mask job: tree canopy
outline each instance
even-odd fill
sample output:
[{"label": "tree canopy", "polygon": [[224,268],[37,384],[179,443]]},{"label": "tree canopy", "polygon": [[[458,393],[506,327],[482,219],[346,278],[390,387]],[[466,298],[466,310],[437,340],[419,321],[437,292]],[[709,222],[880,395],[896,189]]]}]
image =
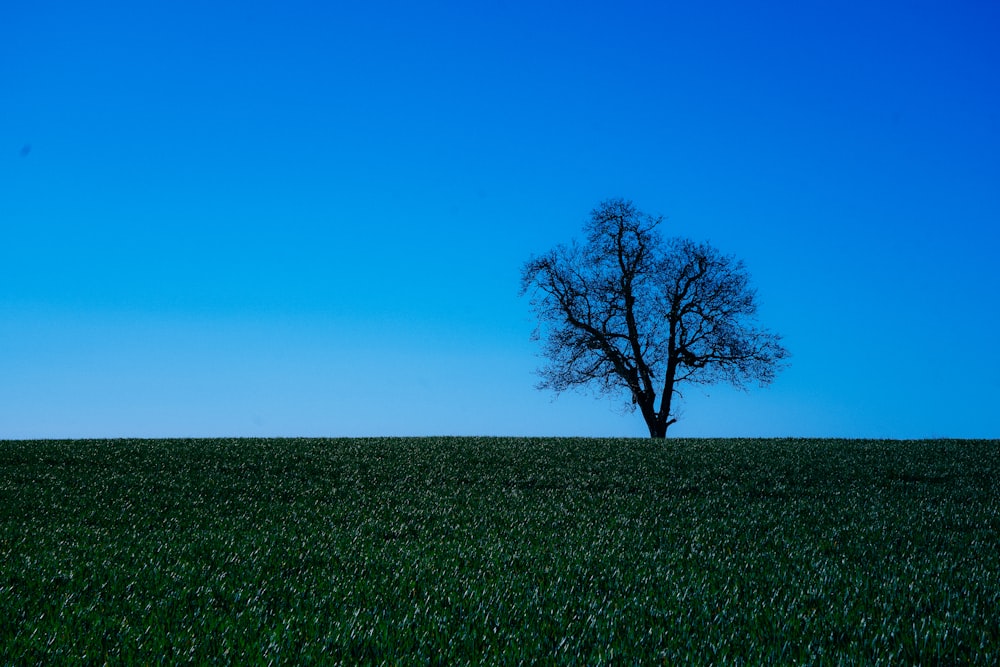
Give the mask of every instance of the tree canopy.
[{"label": "tree canopy", "polygon": [[546,364],[539,369],[541,389],[561,390],[589,387],[608,394],[624,394],[641,413],[652,437],[665,437],[668,427],[677,421],[673,399],[682,383],[709,384],[724,381],[742,389],[752,383],[769,384],[788,356],[779,335],[756,326],[756,295],[743,262],[721,253],[711,245],[682,238],[663,239],[658,230],[663,219],[640,212],[629,200],[616,199],[603,202],[593,210],[585,226],[586,242],[561,245],[524,263],[521,293],[530,295],[532,309],[540,321],[534,337],[542,342]]}]

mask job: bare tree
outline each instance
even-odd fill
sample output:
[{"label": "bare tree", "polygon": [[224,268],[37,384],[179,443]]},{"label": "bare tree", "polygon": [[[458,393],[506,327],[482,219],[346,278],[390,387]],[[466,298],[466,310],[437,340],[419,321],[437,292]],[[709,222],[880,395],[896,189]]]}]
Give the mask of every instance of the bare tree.
[{"label": "bare tree", "polygon": [[651,437],[664,438],[669,426],[677,422],[673,400],[679,384],[728,382],[743,389],[752,380],[767,385],[788,355],[778,335],[755,327],[756,299],[744,264],[708,245],[681,238],[662,240],[657,228],[662,220],[640,212],[630,201],[617,199],[602,202],[592,213],[585,227],[586,243],[561,245],[539,257],[533,257],[523,266],[522,293],[531,295],[531,305],[540,322],[533,337],[543,342],[543,355],[549,362],[539,370],[539,388],[558,392],[577,387],[592,387],[603,393],[624,394],[643,415]]}]

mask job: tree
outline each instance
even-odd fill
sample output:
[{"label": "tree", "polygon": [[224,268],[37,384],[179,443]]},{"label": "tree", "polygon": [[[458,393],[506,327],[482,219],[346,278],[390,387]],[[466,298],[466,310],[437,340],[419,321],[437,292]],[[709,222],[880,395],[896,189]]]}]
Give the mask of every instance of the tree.
[{"label": "tree", "polygon": [[591,387],[608,394],[624,394],[641,413],[652,438],[665,438],[668,427],[676,422],[674,397],[683,383],[708,384],[724,381],[742,389],[755,380],[762,386],[771,382],[789,353],[781,346],[781,336],[756,327],[756,296],[743,263],[709,245],[682,238],[662,239],[657,228],[663,219],[642,213],[630,201],[615,199],[600,203],[585,226],[586,242],[561,245],[541,256],[529,259],[523,267],[521,293],[530,295],[532,308],[540,323],[532,338],[542,341],[547,364],[539,369],[539,388],[561,392],[570,388]]}]

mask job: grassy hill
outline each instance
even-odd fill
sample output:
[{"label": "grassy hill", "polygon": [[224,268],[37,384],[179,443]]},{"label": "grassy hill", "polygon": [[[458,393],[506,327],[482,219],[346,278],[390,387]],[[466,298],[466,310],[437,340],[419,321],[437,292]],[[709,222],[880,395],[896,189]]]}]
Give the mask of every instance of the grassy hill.
[{"label": "grassy hill", "polygon": [[1000,441],[672,440],[449,438],[385,439],[316,439],[0,441],[0,664],[135,662],[454,664],[535,662],[572,664],[627,663],[998,663],[1000,650]]}]

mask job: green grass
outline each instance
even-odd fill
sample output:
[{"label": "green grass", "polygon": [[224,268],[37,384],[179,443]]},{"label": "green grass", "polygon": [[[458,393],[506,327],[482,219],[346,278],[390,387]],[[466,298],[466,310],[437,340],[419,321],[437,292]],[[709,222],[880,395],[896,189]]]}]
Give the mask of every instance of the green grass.
[{"label": "green grass", "polygon": [[1000,659],[1000,441],[648,440],[430,438],[426,439],[0,441],[0,664],[139,663],[379,664],[548,663],[908,664],[959,663],[996,664]]}]

